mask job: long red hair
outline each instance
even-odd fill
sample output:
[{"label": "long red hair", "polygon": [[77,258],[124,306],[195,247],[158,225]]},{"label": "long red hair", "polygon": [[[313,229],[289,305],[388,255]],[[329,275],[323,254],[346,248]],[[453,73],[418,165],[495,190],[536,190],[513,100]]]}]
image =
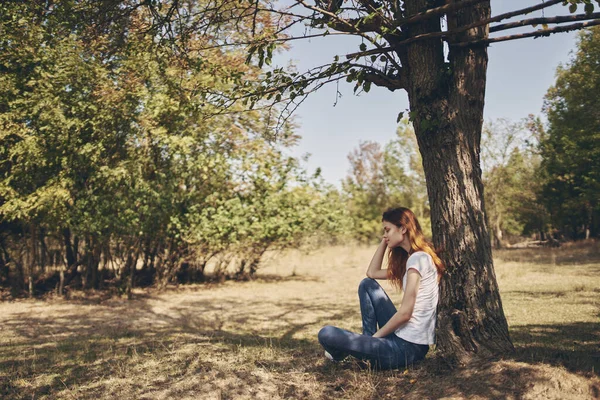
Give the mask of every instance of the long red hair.
[{"label": "long red hair", "polygon": [[411,254],[417,251],[423,251],[431,256],[437,270],[439,281],[445,270],[445,266],[434,250],[433,246],[424,236],[419,223],[415,215],[410,209],[402,207],[387,209],[383,214],[382,220],[393,224],[398,227],[404,227],[409,240],[411,249],[410,253],[400,246],[391,249],[388,253],[388,278],[395,287],[402,288],[402,279],[406,271],[406,264],[408,259]]}]

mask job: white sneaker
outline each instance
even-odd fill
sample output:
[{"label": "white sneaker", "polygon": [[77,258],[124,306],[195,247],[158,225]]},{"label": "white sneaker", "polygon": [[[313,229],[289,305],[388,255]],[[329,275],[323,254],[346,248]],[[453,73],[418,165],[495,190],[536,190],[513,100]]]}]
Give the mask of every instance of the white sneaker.
[{"label": "white sneaker", "polygon": [[335,361],[335,360],[331,354],[327,351],[324,352],[325,357],[331,361]]}]

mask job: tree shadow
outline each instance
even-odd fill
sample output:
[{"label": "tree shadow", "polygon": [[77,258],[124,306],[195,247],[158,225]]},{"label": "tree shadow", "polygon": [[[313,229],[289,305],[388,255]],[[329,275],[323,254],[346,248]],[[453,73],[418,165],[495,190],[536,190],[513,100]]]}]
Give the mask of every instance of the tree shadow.
[{"label": "tree shadow", "polygon": [[[0,394],[1,398],[66,397],[65,388],[74,388],[73,397],[87,399],[123,396],[133,398],[182,397],[214,390],[222,398],[249,397],[253,390],[276,390],[271,395],[287,398],[326,398],[347,397],[384,398],[388,397],[423,398],[455,397],[476,398],[523,398],[534,385],[544,385],[552,380],[537,367],[538,363],[560,366],[585,377],[598,372],[597,350],[600,346],[598,324],[584,323],[556,326],[532,325],[516,327],[510,330],[518,352],[503,361],[490,362],[461,369],[448,369],[443,360],[433,356],[405,371],[372,371],[350,360],[335,365],[325,360],[314,333],[324,324],[346,324],[360,315],[356,304],[334,303],[310,304],[298,299],[279,300],[269,305],[275,310],[269,313],[259,293],[254,300],[240,300],[233,291],[226,297],[181,300],[174,304],[163,297],[149,294],[139,294],[131,301],[110,300],[100,304],[84,303],[72,307],[68,304],[55,316],[26,311],[14,314],[3,320],[3,330],[15,333],[15,340],[0,342],[0,379]],[[274,328],[262,325],[266,322],[282,322]],[[318,390],[304,384],[306,380],[314,381]],[[231,303],[225,310],[222,303]]]},{"label": "tree shadow", "polygon": [[549,364],[555,366],[562,366],[571,372],[588,376],[597,376],[600,372],[600,323],[577,322],[569,324],[539,325],[535,324],[511,327],[510,334],[516,349],[514,360],[529,363],[535,362]]}]

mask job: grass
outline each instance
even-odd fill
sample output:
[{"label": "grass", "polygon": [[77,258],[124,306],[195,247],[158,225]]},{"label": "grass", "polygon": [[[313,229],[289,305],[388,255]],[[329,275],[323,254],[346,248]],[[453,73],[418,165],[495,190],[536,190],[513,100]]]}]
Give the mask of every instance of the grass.
[{"label": "grass", "polygon": [[[326,248],[307,255],[294,251],[273,257],[261,271],[257,281],[176,287],[163,292],[137,290],[132,301],[91,293],[68,300],[24,300],[0,303],[0,399],[202,399],[345,398],[352,399],[423,398],[516,399],[527,398],[586,399],[600,396],[599,370],[600,352],[600,249],[597,242],[553,248],[496,251],[496,272],[511,333],[517,352],[502,359],[450,371],[434,355],[408,370],[375,372],[350,361],[335,365],[325,361],[315,335],[325,323],[359,331],[360,321],[356,288],[371,257],[372,249],[353,247]],[[398,303],[400,296],[387,286],[392,298]]]}]

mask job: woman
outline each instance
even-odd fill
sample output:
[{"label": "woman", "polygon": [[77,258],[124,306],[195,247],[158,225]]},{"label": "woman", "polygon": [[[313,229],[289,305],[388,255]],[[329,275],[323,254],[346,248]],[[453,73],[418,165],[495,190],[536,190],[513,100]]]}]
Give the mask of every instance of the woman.
[{"label": "woman", "polygon": [[[400,207],[385,211],[382,218],[384,233],[383,238],[372,259],[367,271],[367,277],[359,285],[359,294],[363,331],[362,335],[331,326],[326,326],[319,331],[318,339],[325,350],[325,354],[330,360],[339,361],[350,355],[362,360],[369,360],[375,367],[383,369],[402,368],[424,358],[435,338],[436,311],[438,300],[438,282],[444,270],[444,265],[431,246],[425,239],[416,216],[409,209]],[[404,293],[400,309],[397,310],[383,289],[375,279],[390,279],[393,285],[402,289]],[[388,262],[388,269],[382,269],[382,262],[387,247],[389,249]]]}]

